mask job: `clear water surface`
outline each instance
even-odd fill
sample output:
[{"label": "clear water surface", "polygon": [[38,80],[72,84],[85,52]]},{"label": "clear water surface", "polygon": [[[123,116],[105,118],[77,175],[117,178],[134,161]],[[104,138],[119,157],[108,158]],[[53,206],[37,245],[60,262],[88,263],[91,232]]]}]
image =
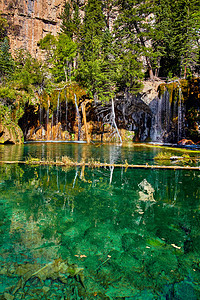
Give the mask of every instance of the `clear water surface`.
[{"label": "clear water surface", "polygon": [[[48,166],[12,165],[0,164],[0,299],[145,299],[200,299],[200,192],[199,185],[200,175],[199,171],[183,170],[157,170],[112,168],[90,169],[82,167],[76,168],[67,168]],[[121,147],[114,145],[96,145],[52,143],[35,143],[19,146],[0,146],[0,160],[23,160],[30,155],[41,159],[52,158],[61,158],[64,154],[79,161],[83,158],[117,163],[126,161],[136,164],[154,164],[154,156],[164,150],[157,148],[128,145]]]}]

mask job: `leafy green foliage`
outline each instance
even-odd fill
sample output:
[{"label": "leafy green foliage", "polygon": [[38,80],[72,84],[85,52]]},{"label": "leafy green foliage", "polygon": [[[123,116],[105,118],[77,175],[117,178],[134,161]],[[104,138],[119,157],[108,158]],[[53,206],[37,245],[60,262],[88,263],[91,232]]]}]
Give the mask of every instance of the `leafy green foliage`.
[{"label": "leafy green foliage", "polygon": [[10,53],[9,42],[7,35],[8,24],[4,18],[0,17],[0,97],[2,105],[10,111],[23,107],[25,101],[34,101],[44,90],[48,97],[52,92],[53,86],[62,87],[67,83],[68,88],[71,84],[72,89],[76,85],[86,90],[89,97],[103,102],[108,101],[118,93],[137,93],[141,88],[145,73],[153,80],[154,74],[171,78],[174,76],[181,77],[191,76],[194,71],[198,69],[199,59],[200,5],[198,0],[180,0],[174,1],[152,0],[88,0],[84,6],[77,0],[65,1],[61,17],[61,33],[56,36],[48,33],[38,44],[44,54],[45,59],[43,63],[35,59],[25,50],[19,50],[13,59]]},{"label": "leafy green foliage", "polygon": [[39,44],[41,49],[46,51],[47,55],[46,60],[47,65],[49,68],[52,74],[53,78],[54,81],[58,83],[62,81],[66,81],[71,80],[72,72],[73,58],[74,58],[76,54],[76,50],[77,46],[76,45],[69,36],[63,33],[62,33],[55,37],[49,33],[44,39],[40,40]]},{"label": "leafy green foliage", "polygon": [[31,56],[29,52],[23,49],[19,49],[15,54],[15,71],[13,75],[13,79],[15,82],[16,87],[20,90],[24,90],[30,93],[34,91],[34,90],[38,88],[38,89],[42,88],[45,84],[44,68],[41,62]]},{"label": "leafy green foliage", "polygon": [[24,112],[24,106],[26,102],[30,102],[35,103],[38,94],[44,89],[48,82],[45,77],[45,74],[43,64],[37,60],[31,57],[30,53],[23,49],[21,49],[15,53],[15,60],[13,60],[11,56],[12,65],[12,72],[10,72],[9,77],[7,73],[6,75],[5,82],[0,85],[0,103],[1,109],[0,116],[3,121],[7,124],[12,121],[17,122],[22,116]]}]

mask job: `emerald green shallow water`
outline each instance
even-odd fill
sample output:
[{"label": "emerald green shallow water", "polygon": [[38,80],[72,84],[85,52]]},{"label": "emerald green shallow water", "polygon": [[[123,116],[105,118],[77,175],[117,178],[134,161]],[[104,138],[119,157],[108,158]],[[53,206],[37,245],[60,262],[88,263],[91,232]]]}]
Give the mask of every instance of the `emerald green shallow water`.
[{"label": "emerald green shallow water", "polygon": [[[158,170],[114,169],[65,168],[45,166],[12,165],[0,165],[0,299],[195,299],[200,299],[200,290],[199,286],[200,276],[200,198],[199,185],[200,175],[199,171]],[[153,158],[160,150],[159,148],[103,146],[98,147],[72,144],[31,144],[20,147],[16,146],[3,146],[0,150],[1,160],[24,160],[28,155],[41,158],[54,158],[67,155],[79,161],[83,157],[123,163],[126,158],[131,163],[154,163]]]}]

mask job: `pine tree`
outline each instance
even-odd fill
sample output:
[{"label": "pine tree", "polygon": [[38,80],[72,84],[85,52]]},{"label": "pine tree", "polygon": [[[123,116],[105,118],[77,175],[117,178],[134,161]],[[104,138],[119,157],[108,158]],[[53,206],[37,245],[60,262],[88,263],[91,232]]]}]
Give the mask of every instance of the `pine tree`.
[{"label": "pine tree", "polygon": [[61,18],[62,22],[61,27],[62,32],[72,39],[75,40],[77,40],[79,35],[81,23],[81,21],[79,9],[79,1],[73,0],[69,0],[71,1],[65,1],[63,12],[62,11]]},{"label": "pine tree", "polygon": [[199,13],[200,3],[196,0],[181,0],[175,1],[171,0],[167,1],[161,0],[155,0],[154,5],[155,22],[154,27],[154,48],[159,48],[161,53],[161,75],[168,76],[186,76],[187,71],[192,68],[196,62],[198,57],[199,47],[198,43],[199,39],[199,35],[200,17]]},{"label": "pine tree", "polygon": [[10,48],[8,39],[6,36],[3,41],[0,44],[0,80],[5,77],[11,75],[14,69],[14,62],[10,52]]},{"label": "pine tree", "polygon": [[8,27],[7,20],[3,18],[0,15],[0,80],[1,82],[3,78],[7,76],[10,76],[13,71],[14,67],[14,62],[10,52],[10,49],[9,40],[7,36],[7,29]]},{"label": "pine tree", "polygon": [[153,8],[150,0],[145,1],[137,0],[126,0],[128,1],[119,0],[119,16],[116,22],[115,28],[117,37],[119,41],[123,41],[125,48],[130,49],[131,53],[139,56],[145,59],[145,66],[148,70],[149,76],[152,80],[154,78],[153,71],[153,64],[158,54],[155,50],[154,52],[151,45],[152,33],[152,21],[153,23],[152,14]]},{"label": "pine tree", "polygon": [[106,45],[107,41],[110,37],[109,30],[107,29],[106,22],[105,18],[103,14],[103,4],[101,0],[89,0],[85,8],[85,17],[83,22],[83,26],[81,31],[80,52],[79,64],[77,72],[77,78],[87,90],[90,96],[97,100],[105,101],[109,99],[112,93],[112,85],[111,81],[110,70],[108,67],[108,53],[109,51]]}]

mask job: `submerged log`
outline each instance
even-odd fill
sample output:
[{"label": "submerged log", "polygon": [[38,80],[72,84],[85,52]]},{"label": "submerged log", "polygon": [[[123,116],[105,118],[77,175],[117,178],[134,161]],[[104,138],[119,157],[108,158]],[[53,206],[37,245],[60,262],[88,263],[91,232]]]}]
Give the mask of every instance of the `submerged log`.
[{"label": "submerged log", "polygon": [[199,167],[185,166],[171,166],[151,165],[146,164],[144,165],[138,165],[128,164],[126,161],[124,164],[106,163],[102,163],[97,161],[85,162],[75,162],[71,160],[68,157],[67,159],[63,158],[62,161],[42,161],[38,160],[22,161],[0,161],[0,164],[17,164],[38,165],[45,165],[64,166],[68,166],[72,167],[83,166],[91,168],[100,168],[104,167],[104,168],[108,167],[121,168],[129,169],[127,168],[140,169],[160,169],[181,170],[200,170],[200,165]]}]

